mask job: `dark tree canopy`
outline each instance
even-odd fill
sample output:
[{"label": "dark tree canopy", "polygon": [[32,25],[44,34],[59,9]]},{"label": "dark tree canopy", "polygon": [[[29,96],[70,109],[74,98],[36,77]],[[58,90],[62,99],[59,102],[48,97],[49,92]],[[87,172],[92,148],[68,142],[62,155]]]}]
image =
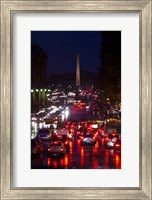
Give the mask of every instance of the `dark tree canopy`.
[{"label": "dark tree canopy", "polygon": [[99,71],[98,76],[99,74],[98,81],[98,89],[99,87],[102,91],[103,89],[103,94],[104,98],[110,98],[111,102],[115,103],[116,102],[120,102],[121,96],[121,31],[105,31],[101,32],[101,49],[100,53],[101,65],[99,69],[97,70]]}]

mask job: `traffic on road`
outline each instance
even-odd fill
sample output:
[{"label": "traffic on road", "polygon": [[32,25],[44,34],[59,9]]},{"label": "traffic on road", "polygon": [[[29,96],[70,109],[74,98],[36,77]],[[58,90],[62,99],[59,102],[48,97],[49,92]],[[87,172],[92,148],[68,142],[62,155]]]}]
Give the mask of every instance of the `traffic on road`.
[{"label": "traffic on road", "polygon": [[34,169],[121,169],[121,114],[120,107],[118,110],[118,105],[111,105],[107,99],[106,104],[102,104],[99,99],[100,92],[94,89],[90,89],[79,92],[79,96],[76,96],[73,92],[71,96],[66,95],[66,100],[63,104],[59,103],[52,103],[56,99],[53,98],[54,92],[49,92],[50,104],[44,108],[42,108],[36,113],[31,113],[31,168]]}]

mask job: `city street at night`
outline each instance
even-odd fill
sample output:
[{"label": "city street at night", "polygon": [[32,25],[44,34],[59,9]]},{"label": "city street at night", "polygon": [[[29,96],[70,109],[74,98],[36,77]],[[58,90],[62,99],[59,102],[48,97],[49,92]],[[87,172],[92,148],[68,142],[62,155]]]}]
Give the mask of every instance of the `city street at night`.
[{"label": "city street at night", "polygon": [[121,169],[121,31],[77,31],[32,31],[31,34],[31,169]]},{"label": "city street at night", "polygon": [[[68,107],[68,106],[58,108],[54,106],[50,109],[45,109],[48,111],[42,111],[37,114],[37,116],[33,117],[32,128],[33,126],[32,137],[34,141],[34,138],[41,139],[41,143],[42,149],[38,154],[32,154],[31,167],[33,169],[41,168],[43,169],[47,168],[54,169],[121,169],[121,149],[113,146],[108,146],[107,140],[108,136],[107,131],[110,134],[118,135],[119,138],[121,138],[120,129],[120,116],[117,114],[105,117],[99,110],[98,106],[91,105],[89,102],[97,101],[98,97],[97,95],[95,96],[93,92],[90,91],[89,99],[91,100],[84,103],[80,102],[80,100],[75,102],[74,97],[73,98],[74,103]],[[56,152],[51,154],[49,151],[51,143],[61,141],[65,144],[67,142],[67,151],[63,154],[59,152],[59,154]],[[49,129],[51,130],[51,135],[50,139],[42,138],[44,137],[39,138],[38,130],[46,131],[44,130]],[[93,143],[90,142],[82,144],[82,141],[86,139],[89,133],[90,136],[92,134]],[[62,137],[66,136],[66,140],[62,141]],[[83,91],[83,100],[85,95]],[[111,133],[115,130],[117,133]],[[70,96],[67,100],[72,99]],[[52,114],[48,114],[50,111]]]}]

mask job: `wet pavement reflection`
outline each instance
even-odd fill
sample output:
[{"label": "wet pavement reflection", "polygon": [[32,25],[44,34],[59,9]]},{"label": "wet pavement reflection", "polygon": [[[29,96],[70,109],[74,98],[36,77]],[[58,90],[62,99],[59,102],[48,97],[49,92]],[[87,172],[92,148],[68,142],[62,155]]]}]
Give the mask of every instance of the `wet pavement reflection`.
[{"label": "wet pavement reflection", "polygon": [[97,142],[96,142],[95,146],[81,146],[80,143],[80,139],[77,138],[76,133],[72,141],[70,141],[70,146],[69,153],[66,153],[63,157],[57,156],[48,156],[47,152],[47,148],[49,143],[48,141],[44,141],[43,144],[43,151],[40,156],[34,157],[32,157],[31,162],[31,168],[34,169],[121,169],[121,151],[120,151],[113,149],[109,149],[104,146],[104,141],[102,138],[98,138]]}]

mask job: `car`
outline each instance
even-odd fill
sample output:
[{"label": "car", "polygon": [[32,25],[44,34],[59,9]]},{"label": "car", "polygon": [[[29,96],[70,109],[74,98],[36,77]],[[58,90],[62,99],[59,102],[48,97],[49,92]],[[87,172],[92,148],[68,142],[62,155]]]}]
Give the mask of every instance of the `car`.
[{"label": "car", "polygon": [[62,129],[56,129],[56,133],[59,134],[66,135],[70,132],[65,128],[60,128]]},{"label": "car", "polygon": [[86,132],[88,133],[85,133],[83,137],[82,137],[80,142],[81,146],[86,145],[95,145],[96,144],[96,140],[94,135],[90,132]]},{"label": "car", "polygon": [[72,121],[68,121],[66,122],[65,123],[65,128],[69,130],[70,128],[74,128],[74,123],[73,125]]},{"label": "car", "polygon": [[109,147],[113,148],[115,143],[119,138],[120,136],[117,134],[113,134],[112,133],[108,134],[105,138],[105,146],[111,148]]},{"label": "car", "polygon": [[40,155],[43,149],[43,146],[42,141],[34,138],[35,139],[31,139],[31,154],[34,155]]},{"label": "car", "polygon": [[100,137],[104,138],[105,134],[104,130],[100,129],[98,129],[98,133]]},{"label": "car", "polygon": [[83,136],[83,131],[84,127],[82,126],[78,128],[77,133],[77,137],[80,138]]},{"label": "car", "polygon": [[36,138],[42,140],[51,140],[52,136],[52,131],[48,128],[43,128],[39,130],[37,134]]},{"label": "car", "polygon": [[48,147],[48,155],[62,156],[63,157],[66,153],[66,149],[64,145],[61,141],[51,141]]},{"label": "car", "polygon": [[60,134],[58,134],[58,133],[54,135],[52,139],[52,141],[61,141],[66,149],[66,152],[69,152],[70,147],[68,135],[62,134],[64,135]]},{"label": "car", "polygon": [[94,122],[90,122],[88,123],[87,124],[87,129],[88,131],[92,131],[92,133],[97,134],[98,132],[99,127],[98,123]]},{"label": "car", "polygon": [[99,123],[99,125],[98,132],[100,137],[104,138],[105,134],[105,122],[103,121]]},{"label": "car", "polygon": [[[55,133],[56,132],[55,136],[56,134],[56,137],[63,137],[61,136],[66,135],[70,141],[71,140],[72,140],[74,135],[73,131],[72,133],[68,130],[65,128],[61,128],[63,129],[56,129]],[[53,137],[54,137],[54,136],[53,135]]]},{"label": "car", "polygon": [[67,135],[69,140],[72,141],[74,136],[74,134],[72,133],[68,133],[68,135]]},{"label": "car", "polygon": [[93,122],[91,125],[90,123],[90,125],[92,129],[92,130],[97,131],[99,127],[98,123]]},{"label": "car", "polygon": [[74,135],[74,129],[73,124],[72,126],[69,130],[69,133]]},{"label": "car", "polygon": [[114,145],[115,150],[121,150],[121,138],[117,139]]},{"label": "car", "polygon": [[70,148],[70,146],[69,139],[67,135],[62,135],[62,143],[63,143],[65,147],[67,152],[69,152]]}]

